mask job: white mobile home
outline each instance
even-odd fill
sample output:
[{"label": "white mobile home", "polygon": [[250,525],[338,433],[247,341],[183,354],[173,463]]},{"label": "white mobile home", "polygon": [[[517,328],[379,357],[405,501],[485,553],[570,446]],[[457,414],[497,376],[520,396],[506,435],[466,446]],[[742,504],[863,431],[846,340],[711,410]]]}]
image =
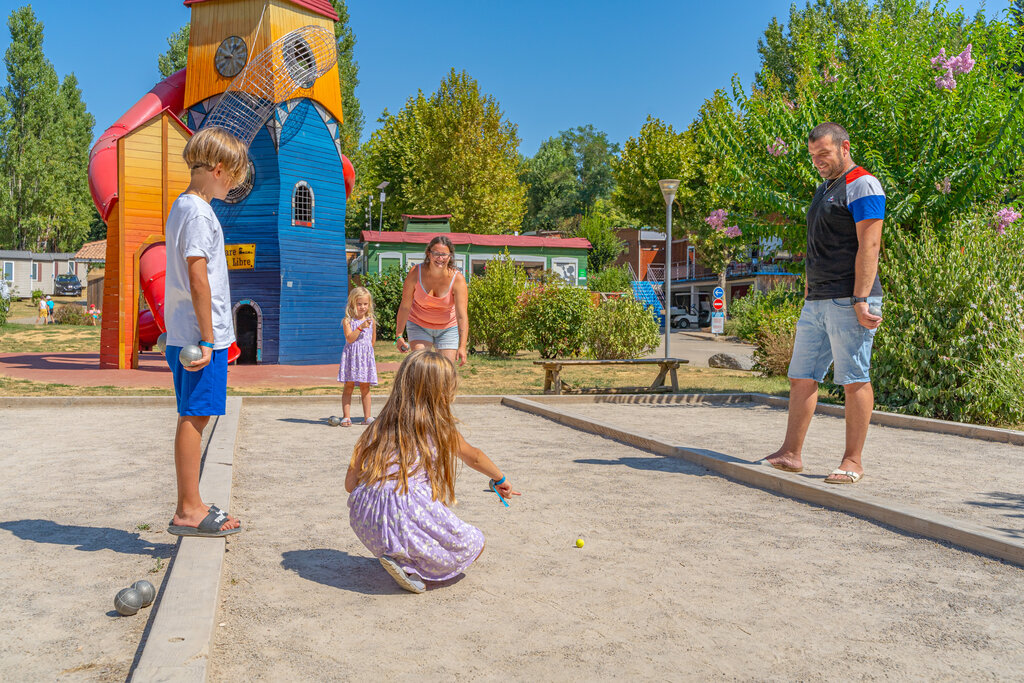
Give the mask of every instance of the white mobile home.
[{"label": "white mobile home", "polygon": [[54,291],[54,281],[57,275],[63,273],[75,273],[85,286],[88,263],[76,261],[74,253],[35,253],[27,251],[0,250],[0,276],[10,285],[12,297],[29,298],[34,290],[40,290],[47,295],[52,295]]}]

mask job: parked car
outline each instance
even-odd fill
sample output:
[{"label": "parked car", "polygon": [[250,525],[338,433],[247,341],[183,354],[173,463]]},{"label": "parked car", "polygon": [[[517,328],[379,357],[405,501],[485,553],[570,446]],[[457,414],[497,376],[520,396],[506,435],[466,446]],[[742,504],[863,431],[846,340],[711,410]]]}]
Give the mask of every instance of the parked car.
[{"label": "parked car", "polygon": [[64,273],[56,276],[54,286],[54,296],[80,296],[84,287],[78,277],[71,273]]},{"label": "parked car", "polygon": [[671,320],[673,329],[686,329],[690,327],[696,327],[700,326],[700,316],[691,308],[672,308]]}]

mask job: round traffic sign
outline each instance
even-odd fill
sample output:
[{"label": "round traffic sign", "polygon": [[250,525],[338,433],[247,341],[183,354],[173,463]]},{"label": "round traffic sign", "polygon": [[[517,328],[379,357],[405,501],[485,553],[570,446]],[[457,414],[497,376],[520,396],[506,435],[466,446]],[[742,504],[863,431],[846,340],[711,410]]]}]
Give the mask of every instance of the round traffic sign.
[{"label": "round traffic sign", "polygon": [[715,299],[720,299],[724,297],[724,289],[721,287],[716,287],[713,291],[713,295]]},{"label": "round traffic sign", "polygon": [[724,310],[724,301],[720,298],[716,298],[712,304],[714,310],[719,311]]}]

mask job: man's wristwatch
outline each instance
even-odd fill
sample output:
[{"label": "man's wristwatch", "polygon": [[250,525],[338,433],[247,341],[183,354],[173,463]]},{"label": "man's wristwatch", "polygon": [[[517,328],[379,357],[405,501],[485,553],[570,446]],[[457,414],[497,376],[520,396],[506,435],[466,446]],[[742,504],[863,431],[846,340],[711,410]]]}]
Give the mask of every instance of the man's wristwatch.
[{"label": "man's wristwatch", "polygon": [[867,303],[868,301],[868,297],[859,297],[853,296],[855,297],[851,297],[853,303]]}]

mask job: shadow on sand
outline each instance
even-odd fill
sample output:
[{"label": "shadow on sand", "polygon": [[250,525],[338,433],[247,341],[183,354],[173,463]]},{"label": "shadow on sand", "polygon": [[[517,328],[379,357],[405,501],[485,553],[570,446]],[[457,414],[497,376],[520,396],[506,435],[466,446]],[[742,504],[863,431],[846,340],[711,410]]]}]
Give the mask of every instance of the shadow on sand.
[{"label": "shadow on sand", "polygon": [[175,543],[155,543],[141,538],[140,534],[107,527],[96,527],[65,525],[43,519],[27,519],[0,522],[0,528],[7,530],[19,538],[36,542],[73,546],[77,550],[89,552],[107,549],[126,554],[146,555],[156,558],[169,558],[175,546]]},{"label": "shadow on sand", "polygon": [[[285,551],[282,555],[282,567],[297,574],[302,578],[334,588],[370,595],[406,594],[386,572],[376,558],[368,556],[354,556],[336,549],[312,549],[308,550]],[[463,579],[464,573],[443,582],[427,582],[428,591],[452,585]]]}]

